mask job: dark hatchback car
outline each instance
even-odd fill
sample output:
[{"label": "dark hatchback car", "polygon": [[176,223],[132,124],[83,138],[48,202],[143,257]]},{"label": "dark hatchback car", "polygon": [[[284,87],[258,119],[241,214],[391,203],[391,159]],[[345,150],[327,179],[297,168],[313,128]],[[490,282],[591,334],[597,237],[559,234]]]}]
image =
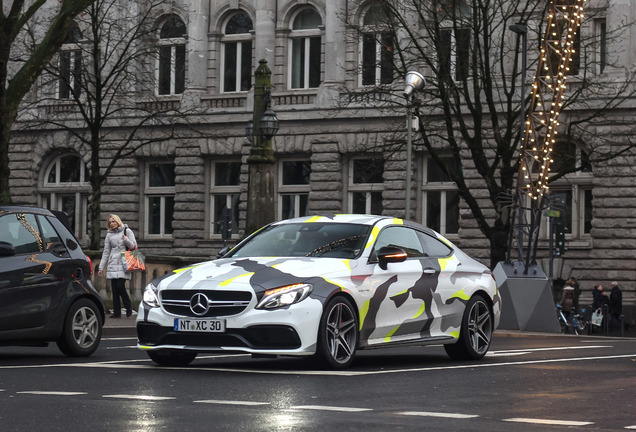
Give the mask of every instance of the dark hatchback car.
[{"label": "dark hatchback car", "polygon": [[76,238],[69,229],[65,214],[44,209],[0,204],[0,346],[16,345],[33,346],[45,346],[50,342],[56,342],[60,350],[68,356],[87,356],[93,353],[100,343],[105,312],[101,298],[91,282],[92,265],[89,258],[84,254]]}]

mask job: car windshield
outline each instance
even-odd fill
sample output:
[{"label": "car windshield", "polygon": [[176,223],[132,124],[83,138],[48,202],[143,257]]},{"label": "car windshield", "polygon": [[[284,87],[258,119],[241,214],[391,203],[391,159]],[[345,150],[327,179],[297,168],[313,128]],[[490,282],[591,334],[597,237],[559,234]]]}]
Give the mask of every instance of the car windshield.
[{"label": "car windshield", "polygon": [[326,257],[350,259],[358,256],[364,247],[366,239],[372,227],[367,225],[336,223],[291,223],[271,226],[263,230],[238,249],[229,255],[233,257],[293,256],[300,257]]}]

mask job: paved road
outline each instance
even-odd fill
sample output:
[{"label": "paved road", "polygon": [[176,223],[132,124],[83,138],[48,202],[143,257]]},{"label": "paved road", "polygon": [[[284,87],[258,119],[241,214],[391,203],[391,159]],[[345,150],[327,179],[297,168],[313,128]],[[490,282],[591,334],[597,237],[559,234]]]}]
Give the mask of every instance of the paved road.
[{"label": "paved road", "polygon": [[497,333],[489,356],[482,361],[462,363],[449,360],[441,347],[417,347],[362,352],[350,370],[339,372],[316,369],[310,362],[297,359],[252,359],[247,356],[201,356],[188,368],[162,368],[156,366],[134,347],[136,339],[128,337],[106,337],[95,355],[87,359],[67,359],[55,348],[0,348],[0,431],[122,431],[409,431],[413,430],[478,431],[554,431],[569,430],[614,431],[636,429],[636,339]]}]

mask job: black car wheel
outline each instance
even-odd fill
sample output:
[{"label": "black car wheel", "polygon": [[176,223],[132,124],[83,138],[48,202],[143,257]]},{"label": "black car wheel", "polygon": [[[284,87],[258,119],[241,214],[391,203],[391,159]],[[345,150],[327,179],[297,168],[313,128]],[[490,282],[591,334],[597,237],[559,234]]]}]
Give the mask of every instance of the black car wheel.
[{"label": "black car wheel", "polygon": [[319,324],[318,345],[317,356],[332,368],[337,369],[341,369],[350,366],[354,359],[357,348],[358,338],[358,322],[356,313],[350,301],[346,297],[338,296],[329,301],[325,308]]},{"label": "black car wheel", "polygon": [[151,360],[159,365],[164,366],[186,366],[192,362],[196,358],[197,354],[196,352],[184,351],[180,351],[160,350],[158,351],[148,351],[147,353]]},{"label": "black car wheel", "polygon": [[74,303],[69,309],[66,316],[61,337],[57,340],[57,344],[60,350],[67,356],[87,356],[93,353],[99,345],[101,339],[102,329],[102,322],[99,310],[95,303],[87,299],[80,299]]},{"label": "black car wheel", "polygon": [[452,359],[473,360],[481,359],[487,352],[490,346],[493,332],[493,319],[491,309],[483,297],[476,295],[470,299],[466,306],[463,316],[459,339],[456,343],[444,345],[445,350]]}]

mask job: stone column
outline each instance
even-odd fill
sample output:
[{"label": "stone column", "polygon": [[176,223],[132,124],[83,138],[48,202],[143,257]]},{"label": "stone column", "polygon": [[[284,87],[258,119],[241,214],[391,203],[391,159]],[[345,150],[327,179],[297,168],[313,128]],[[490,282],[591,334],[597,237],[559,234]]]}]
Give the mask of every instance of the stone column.
[{"label": "stone column", "polygon": [[248,159],[249,171],[247,209],[246,234],[250,234],[264,225],[275,220],[275,161],[271,140],[261,135],[260,121],[269,104],[271,84],[271,72],[267,65],[267,60],[261,59],[255,73],[254,98],[252,145]]},{"label": "stone column", "polygon": [[255,59],[264,59],[271,65],[275,65],[275,46],[276,42],[275,37],[276,13],[277,0],[255,0],[256,12],[255,32],[256,36],[254,40],[255,44]]},{"label": "stone column", "polygon": [[192,0],[190,6],[188,27],[187,60],[187,90],[195,90],[204,91],[206,87],[208,40],[207,36],[208,32],[209,2],[205,0]]},{"label": "stone column", "polygon": [[344,22],[346,9],[346,0],[328,0],[326,4],[324,42],[324,79],[322,84],[318,91],[316,103],[321,107],[328,107],[337,103],[339,98],[339,88],[344,86],[345,76],[346,27]]},{"label": "stone column", "polygon": [[325,25],[325,63],[324,84],[343,84],[345,79],[345,46],[346,28],[344,24],[346,3],[345,0],[331,0],[326,2]]}]

